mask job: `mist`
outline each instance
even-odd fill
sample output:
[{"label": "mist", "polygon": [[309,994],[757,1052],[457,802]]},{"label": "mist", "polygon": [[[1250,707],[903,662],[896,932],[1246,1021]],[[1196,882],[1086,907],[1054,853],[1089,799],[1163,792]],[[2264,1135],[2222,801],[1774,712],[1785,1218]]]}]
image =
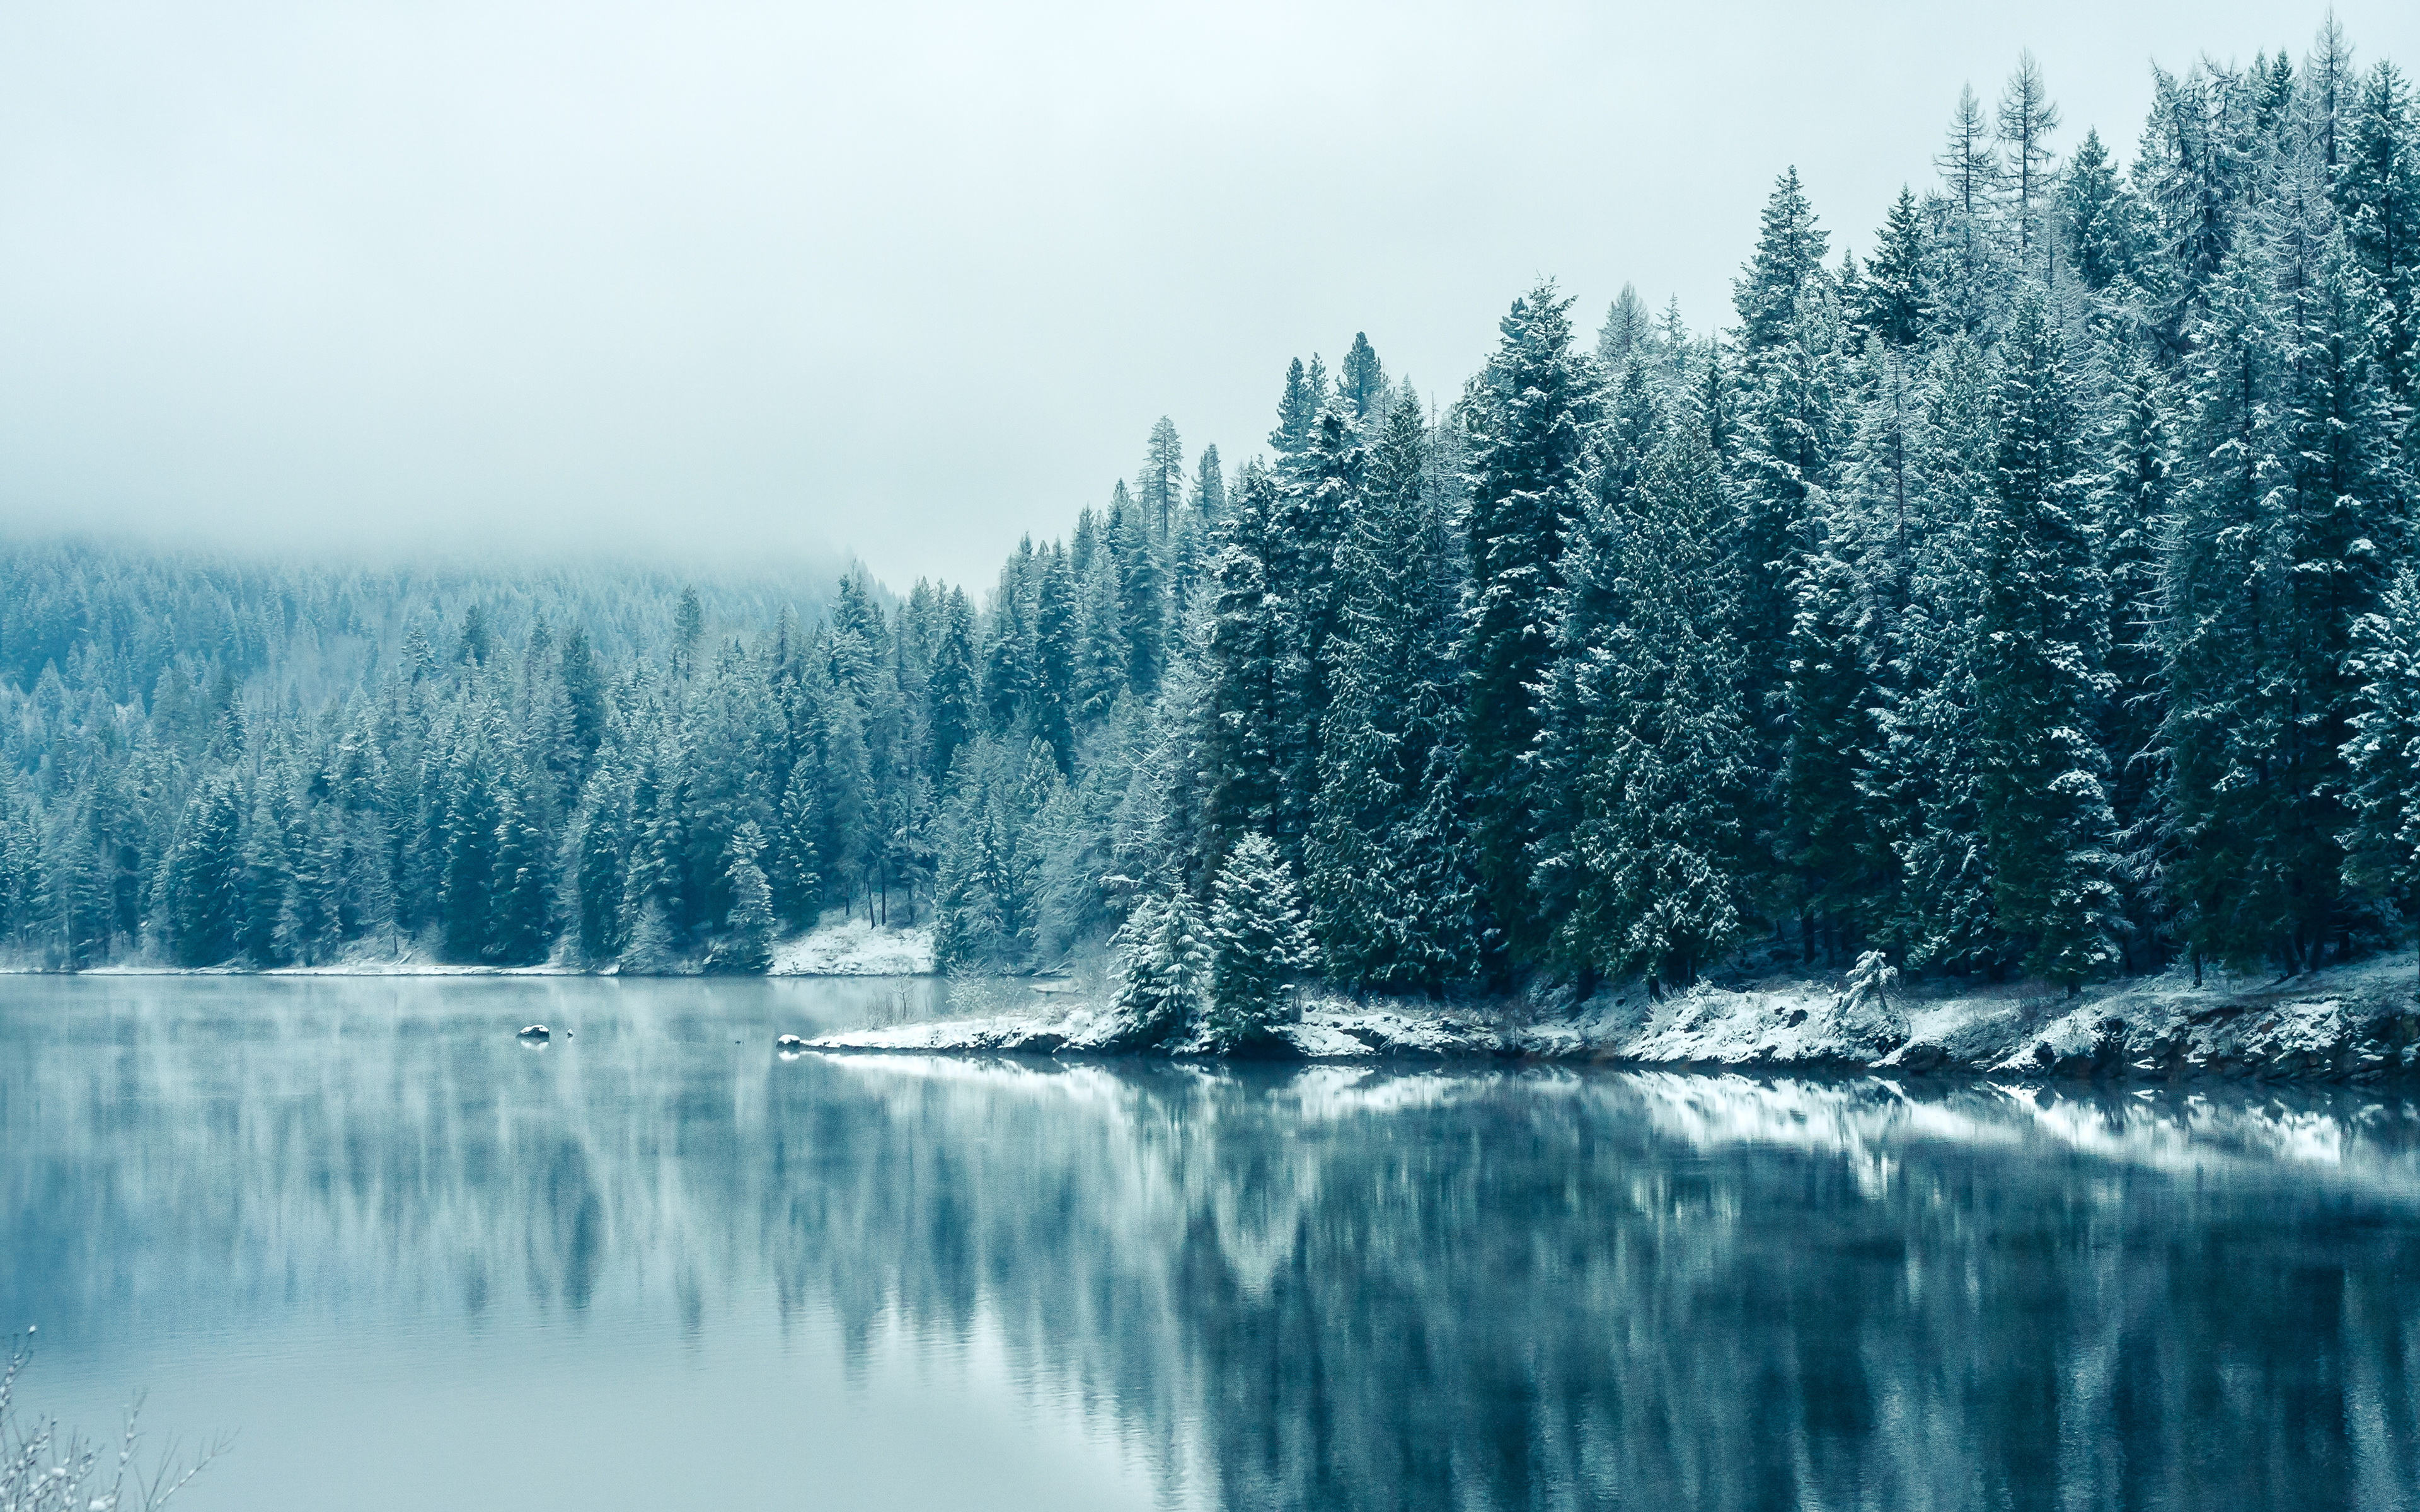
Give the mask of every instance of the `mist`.
[{"label": "mist", "polygon": [[[1898,4],[1846,16],[1785,6],[970,7],[570,6],[13,5],[0,77],[0,528],[328,551],[629,555],[650,560],[830,563],[854,553],[895,587],[926,574],[982,583],[1020,533],[1054,534],[1134,467],[1157,415],[1233,463],[1262,448],[1285,362],[1369,333],[1390,370],[1446,398],[1483,358],[1503,306],[1541,273],[1560,277],[1590,327],[1625,280],[1700,330],[1729,321],[1729,290],[1774,176],[1794,162],[1838,249],[1863,246],[1902,181],[1921,183],[1961,77],[1990,100],[2023,47],[2035,49],[2065,114],[2064,148],[2093,126],[2130,156],[2153,63],[2307,46],[2319,7],[2040,5],[1989,13]],[[2337,8],[2363,58],[2420,54],[2420,11],[2358,3]]]}]

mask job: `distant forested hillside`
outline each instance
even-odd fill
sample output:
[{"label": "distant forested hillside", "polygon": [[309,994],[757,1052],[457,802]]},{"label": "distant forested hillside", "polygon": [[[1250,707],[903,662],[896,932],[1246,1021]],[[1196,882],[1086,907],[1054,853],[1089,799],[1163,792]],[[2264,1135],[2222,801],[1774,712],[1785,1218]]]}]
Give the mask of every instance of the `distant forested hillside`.
[{"label": "distant forested hillside", "polygon": [[1295,976],[1395,993],[1499,986],[1528,976],[1683,982],[1753,944],[1832,966],[1874,951],[1904,970],[2080,981],[2192,957],[2303,968],[2377,946],[2410,919],[2420,855],[2420,584],[2413,579],[2412,440],[2420,365],[2420,131],[2404,75],[2354,55],[2332,25],[2306,54],[2162,73],[2133,151],[2065,124],[2030,58],[1991,103],[1961,94],[1930,167],[1854,255],[1819,223],[1794,171],[1779,176],[1736,284],[1736,322],[1699,333],[1625,289],[1590,341],[1552,284],[1512,301],[1493,359],[1457,391],[1423,395],[1387,372],[1366,337],[1287,372],[1266,452],[1232,470],[1161,422],[1139,473],[1058,542],[1019,547],[985,599],[929,583],[896,600],[853,576],[795,621],[766,601],[682,599],[671,582],[437,583],[197,566],[93,550],[12,548],[0,573],[7,781],[0,919],[24,954],[70,966],[132,953],[183,963],[312,961],[408,936],[452,959],[761,970],[772,937],[837,906],[934,923],[950,962],[1024,970],[1118,938],[1129,1010],[1242,1036]]}]

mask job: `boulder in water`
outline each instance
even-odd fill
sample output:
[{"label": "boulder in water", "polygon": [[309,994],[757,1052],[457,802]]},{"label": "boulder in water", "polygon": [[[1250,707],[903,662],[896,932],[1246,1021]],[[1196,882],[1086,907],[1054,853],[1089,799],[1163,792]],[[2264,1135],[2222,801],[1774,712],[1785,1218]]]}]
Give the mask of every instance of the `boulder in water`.
[{"label": "boulder in water", "polygon": [[540,1042],[551,1039],[551,1031],[544,1024],[533,1024],[523,1026],[518,1033],[517,1038],[526,1041]]},{"label": "boulder in water", "polygon": [[793,1056],[804,1052],[807,1042],[798,1035],[785,1033],[776,1038],[776,1051],[785,1056]]}]

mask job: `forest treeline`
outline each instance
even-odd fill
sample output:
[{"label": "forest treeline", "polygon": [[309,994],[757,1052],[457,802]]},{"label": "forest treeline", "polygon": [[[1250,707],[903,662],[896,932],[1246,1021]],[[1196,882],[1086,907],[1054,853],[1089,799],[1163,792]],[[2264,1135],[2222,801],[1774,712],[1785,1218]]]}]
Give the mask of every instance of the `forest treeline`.
[{"label": "forest treeline", "polygon": [[274,600],[282,636],[317,636],[337,599],[263,567],[246,600],[194,567],[87,548],[10,548],[0,590],[7,780],[0,921],[23,953],[72,967],[133,953],[181,964],[306,962],[407,938],[457,961],[762,970],[776,937],[836,908],[935,926],[945,961],[1014,971],[1120,939],[1125,1005],[1234,1037],[1297,975],[1396,994],[1498,986],[1527,975],[1680,982],[1751,946],[1825,964],[1881,950],[1905,970],[2081,981],[2201,959],[2305,968],[2387,941],[2411,915],[2420,850],[2420,586],[2413,578],[2412,440],[2420,352],[2420,141],[2410,84],[2391,63],[2359,64],[2332,23],[2306,54],[2161,72],[2130,159],[2088,131],[2072,143],[2030,56],[1991,104],[1962,92],[1926,184],[1902,191],[1863,254],[1835,254],[1793,170],[1772,191],[1724,331],[1699,333],[1624,289],[1591,341],[1551,283],[1512,302],[1486,367],[1453,393],[1418,394],[1357,335],[1331,372],[1317,356],[1288,370],[1266,452],[1232,469],[1159,423],[1140,472],[1059,541],[1020,545],[984,600],[929,582],[896,599],[857,572],[797,618],[661,591],[649,634],[601,632],[596,605],[564,585],[497,605],[403,606],[346,677],[277,675],[228,605]]}]

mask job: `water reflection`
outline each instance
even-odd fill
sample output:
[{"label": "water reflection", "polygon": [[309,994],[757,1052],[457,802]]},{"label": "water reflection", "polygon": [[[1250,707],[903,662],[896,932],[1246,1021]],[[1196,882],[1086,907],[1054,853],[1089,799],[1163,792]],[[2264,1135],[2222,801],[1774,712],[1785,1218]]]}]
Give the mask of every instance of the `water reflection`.
[{"label": "water reflection", "polygon": [[[76,1349],[172,1334],[195,1351],[273,1326],[308,1373],[315,1341],[405,1322],[468,1335],[513,1319],[575,1329],[535,1370],[583,1372],[605,1349],[681,1350],[826,1326],[860,1395],[888,1349],[911,1352],[924,1395],[899,1404],[903,1433],[997,1350],[1003,1391],[1058,1405],[1123,1447],[1163,1504],[1227,1506],[2199,1507],[2412,1506],[2420,1458],[2420,1114],[2401,1098],[2034,1094],[2018,1090],[1534,1071],[1406,1073],[771,1057],[771,1035],[897,1010],[870,996],[782,984],[121,982],[0,985],[0,1318],[36,1318]],[[544,1504],[544,1464],[477,1465],[474,1497],[442,1465],[395,1504]],[[510,1030],[535,1018],[573,1032],[534,1054]],[[1047,1477],[984,1499],[1050,1505]],[[762,1365],[769,1391],[814,1365]],[[365,1417],[365,1441],[407,1426]]]}]

